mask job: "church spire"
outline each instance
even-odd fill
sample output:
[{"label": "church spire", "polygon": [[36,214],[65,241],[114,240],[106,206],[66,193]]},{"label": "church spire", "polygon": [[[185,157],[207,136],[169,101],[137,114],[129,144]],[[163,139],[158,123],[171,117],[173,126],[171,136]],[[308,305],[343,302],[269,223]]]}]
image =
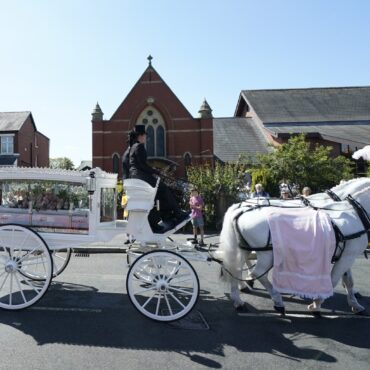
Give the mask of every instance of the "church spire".
[{"label": "church spire", "polygon": [[153,66],[152,65],[152,62],[151,62],[153,58],[150,54],[147,58],[149,62],[149,67]]},{"label": "church spire", "polygon": [[204,98],[203,102],[198,112],[200,118],[212,118],[213,116],[212,114],[212,110],[209,105],[205,98]]},{"label": "church spire", "polygon": [[97,102],[95,107],[92,112],[92,121],[96,121],[103,120],[103,113],[98,103],[99,102]]}]

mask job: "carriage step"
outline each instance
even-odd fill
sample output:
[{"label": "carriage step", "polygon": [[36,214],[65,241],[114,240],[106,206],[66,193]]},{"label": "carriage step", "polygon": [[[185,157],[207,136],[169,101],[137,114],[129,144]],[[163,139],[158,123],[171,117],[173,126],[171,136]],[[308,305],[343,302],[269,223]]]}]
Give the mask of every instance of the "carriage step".
[{"label": "carriage step", "polygon": [[90,253],[75,253],[75,257],[90,257]]}]

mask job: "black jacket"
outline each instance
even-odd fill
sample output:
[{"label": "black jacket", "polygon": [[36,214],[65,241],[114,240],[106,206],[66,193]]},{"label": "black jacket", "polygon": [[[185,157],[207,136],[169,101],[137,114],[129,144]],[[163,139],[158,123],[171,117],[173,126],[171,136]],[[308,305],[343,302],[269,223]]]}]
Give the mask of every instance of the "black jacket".
[{"label": "black jacket", "polygon": [[132,145],[130,152],[129,159],[129,178],[136,178],[145,181],[154,187],[156,184],[156,178],[152,175],[161,173],[147,164],[147,153],[144,144],[137,142]]},{"label": "black jacket", "polygon": [[130,145],[126,150],[123,155],[123,180],[129,178],[129,161]]}]

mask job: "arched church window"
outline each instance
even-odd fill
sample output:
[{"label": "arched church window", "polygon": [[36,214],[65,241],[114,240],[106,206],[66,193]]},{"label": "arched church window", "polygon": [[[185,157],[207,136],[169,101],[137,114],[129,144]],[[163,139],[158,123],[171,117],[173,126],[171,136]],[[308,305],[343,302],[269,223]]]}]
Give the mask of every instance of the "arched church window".
[{"label": "arched church window", "polygon": [[164,130],[163,126],[159,126],[157,129],[157,134],[156,132],[157,137],[156,154],[158,157],[164,157],[165,153],[164,146]]},{"label": "arched church window", "polygon": [[148,157],[166,157],[166,139],[165,122],[163,117],[161,114],[154,106],[150,105],[145,108],[139,116],[137,120],[137,124],[144,124],[146,128],[147,135],[146,144],[147,153]]},{"label": "arched church window", "polygon": [[118,154],[114,154],[112,158],[113,164],[113,173],[118,173],[119,171],[119,156]]},{"label": "arched church window", "polygon": [[191,159],[191,155],[188,151],[186,154],[185,152],[184,159],[184,163],[185,167],[189,166],[191,165],[192,157]]},{"label": "arched church window", "polygon": [[146,129],[147,136],[146,139],[146,143],[147,155],[150,157],[155,156],[155,143],[154,130],[152,126],[148,126]]}]

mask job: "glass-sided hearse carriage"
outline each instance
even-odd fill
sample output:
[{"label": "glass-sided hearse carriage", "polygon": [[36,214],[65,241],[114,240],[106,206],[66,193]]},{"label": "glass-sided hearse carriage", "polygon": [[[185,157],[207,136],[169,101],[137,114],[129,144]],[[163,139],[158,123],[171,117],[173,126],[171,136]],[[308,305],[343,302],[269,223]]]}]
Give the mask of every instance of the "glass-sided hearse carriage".
[{"label": "glass-sided hearse carriage", "polygon": [[[187,251],[192,259],[199,259],[196,253],[192,254],[188,247],[182,247],[171,245],[172,251],[168,250],[167,238],[186,223],[181,224],[164,234],[153,234],[146,219],[153,205],[157,189],[140,180],[125,180],[125,188],[128,199],[129,221],[117,220],[116,210],[117,202],[117,175],[104,172],[98,168],[88,171],[74,171],[43,168],[25,168],[3,167],[0,171],[0,309],[16,310],[28,307],[34,304],[44,295],[53,277],[61,273],[68,264],[71,254],[71,248],[98,242],[112,242],[121,246],[127,238],[127,232],[137,243],[131,246],[132,250],[129,270],[126,281],[127,293],[134,306],[144,315],[157,321],[170,321],[178,319],[190,312],[197,300],[199,292],[199,283],[195,270],[179,252]],[[143,254],[143,248],[149,248],[150,252]]]}]

